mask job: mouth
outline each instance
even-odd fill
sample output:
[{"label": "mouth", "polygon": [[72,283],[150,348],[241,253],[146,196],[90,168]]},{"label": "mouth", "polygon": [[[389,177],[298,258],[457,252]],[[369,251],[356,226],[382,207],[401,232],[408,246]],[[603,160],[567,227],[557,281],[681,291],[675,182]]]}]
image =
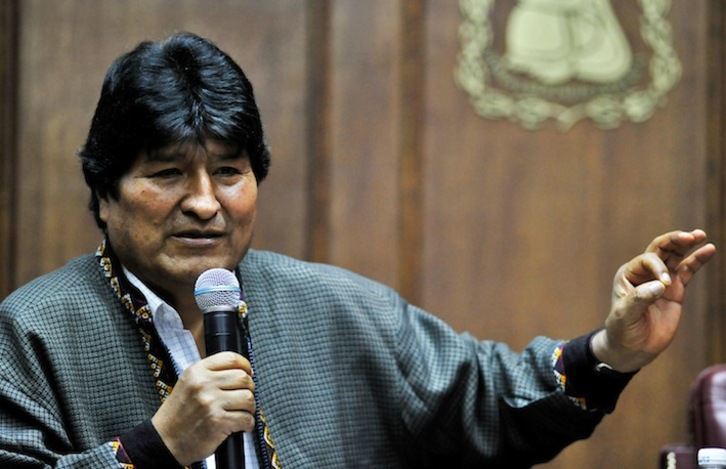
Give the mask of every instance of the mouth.
[{"label": "mouth", "polygon": [[225,234],[220,231],[211,231],[189,230],[187,231],[181,231],[173,234],[174,238],[183,242],[196,245],[211,244],[222,238]]}]

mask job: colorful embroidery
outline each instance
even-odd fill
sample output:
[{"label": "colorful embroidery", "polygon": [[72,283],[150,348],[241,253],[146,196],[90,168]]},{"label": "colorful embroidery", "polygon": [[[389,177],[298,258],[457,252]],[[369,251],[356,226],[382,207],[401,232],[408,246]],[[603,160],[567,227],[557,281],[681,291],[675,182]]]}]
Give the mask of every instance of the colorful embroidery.
[{"label": "colorful embroidery", "polygon": [[135,466],[128,456],[122,445],[121,441],[117,438],[108,443],[111,447],[116,458],[123,468],[124,469],[135,469]]},{"label": "colorful embroidery", "polygon": [[573,404],[584,410],[588,410],[587,401],[584,397],[570,396],[567,392],[567,378],[563,360],[563,350],[567,343],[568,342],[562,342],[555,350],[553,354],[553,371],[559,387]]}]

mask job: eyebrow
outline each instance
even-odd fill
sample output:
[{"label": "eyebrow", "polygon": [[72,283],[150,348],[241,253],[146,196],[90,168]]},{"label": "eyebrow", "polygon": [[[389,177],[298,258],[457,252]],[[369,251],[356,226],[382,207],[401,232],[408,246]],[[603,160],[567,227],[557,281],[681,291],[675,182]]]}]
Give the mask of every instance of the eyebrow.
[{"label": "eyebrow", "polygon": [[218,158],[222,160],[226,160],[243,159],[248,157],[246,152],[243,150],[235,150],[237,151],[232,151],[224,153],[220,153],[208,152],[209,155],[214,158]]},{"label": "eyebrow", "polygon": [[[184,150],[184,144],[176,145],[164,147],[151,151],[145,152],[147,161],[154,162],[168,162],[182,160],[188,157],[188,152]],[[227,151],[221,152],[214,152],[207,149],[207,154],[213,158],[223,160],[228,160],[243,159],[248,157],[247,152],[242,149],[231,148]]]}]

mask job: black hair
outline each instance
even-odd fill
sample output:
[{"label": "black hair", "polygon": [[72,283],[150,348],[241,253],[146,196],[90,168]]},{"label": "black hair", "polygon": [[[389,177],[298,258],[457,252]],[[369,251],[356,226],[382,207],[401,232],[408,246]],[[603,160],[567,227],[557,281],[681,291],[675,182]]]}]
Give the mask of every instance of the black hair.
[{"label": "black hair", "polygon": [[107,72],[86,142],[79,152],[85,179],[91,190],[90,208],[99,227],[105,229],[105,224],[99,217],[99,196],[118,198],[118,182],[142,152],[152,152],[171,143],[195,140],[201,142],[210,137],[235,146],[249,157],[252,169],[259,184],[267,174],[270,162],[270,153],[264,138],[261,120],[251,84],[239,66],[225,53],[209,40],[190,33],[177,33],[161,42],[142,41],[135,49],[117,58]]}]

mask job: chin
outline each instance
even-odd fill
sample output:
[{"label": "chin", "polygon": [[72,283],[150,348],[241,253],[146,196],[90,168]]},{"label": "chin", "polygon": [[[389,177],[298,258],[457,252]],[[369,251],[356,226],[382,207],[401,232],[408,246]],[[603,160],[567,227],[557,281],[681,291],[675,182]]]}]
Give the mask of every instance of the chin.
[{"label": "chin", "polygon": [[206,270],[214,268],[222,268],[233,271],[237,268],[238,263],[228,259],[213,259],[205,258],[194,264],[191,268],[198,274],[196,275],[200,274]]},{"label": "chin", "polygon": [[236,252],[239,250],[227,249],[222,252],[215,253],[211,252],[204,254],[200,254],[182,259],[177,259],[178,265],[195,275],[195,278],[203,272],[209,269],[216,268],[223,268],[234,272],[248,250],[246,249],[241,253],[237,255],[230,255],[231,252]]}]

